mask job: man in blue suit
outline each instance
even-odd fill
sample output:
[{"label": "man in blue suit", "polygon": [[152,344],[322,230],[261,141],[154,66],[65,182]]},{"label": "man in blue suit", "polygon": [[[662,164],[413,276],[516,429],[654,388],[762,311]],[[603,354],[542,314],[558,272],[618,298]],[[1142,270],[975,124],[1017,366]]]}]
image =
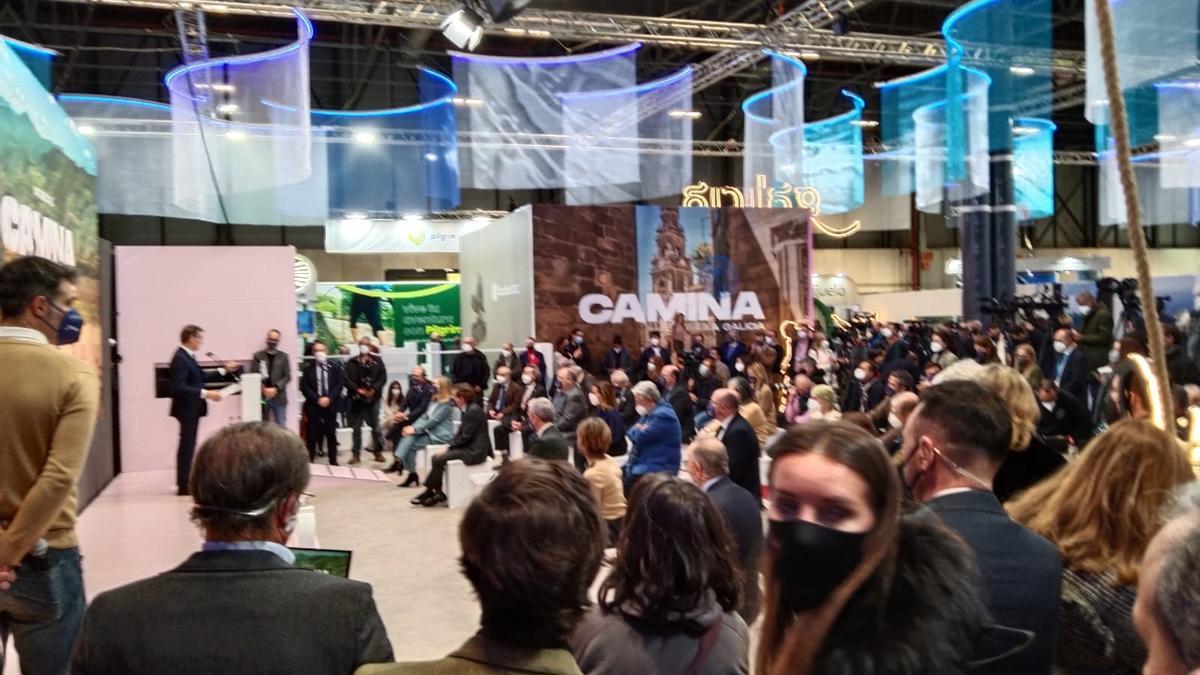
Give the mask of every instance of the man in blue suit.
[{"label": "man in blue suit", "polygon": [[1058,387],[1082,402],[1088,401],[1089,385],[1093,378],[1086,357],[1076,344],[1074,333],[1070,328],[1060,328],[1054,335],[1053,347],[1055,352],[1052,363],[1053,367],[1048,373]]},{"label": "man in blue suit", "polygon": [[648,381],[641,381],[632,389],[640,419],[627,433],[633,444],[625,469],[624,481],[626,494],[630,493],[634,483],[645,474],[660,472],[676,475],[680,469],[682,434],[681,426],[673,408],[661,395],[656,385]]},{"label": "man in blue suit", "polygon": [[344,375],[340,362],[328,360],[327,346],[317,340],[311,347],[313,362],[304,372],[301,378],[300,387],[304,400],[304,409],[307,420],[306,441],[310,462],[315,462],[318,443],[324,438],[330,466],[337,466],[338,443],[336,438],[337,426],[337,412],[340,408],[344,389]]},{"label": "man in blue suit", "polygon": [[171,387],[170,391],[172,399],[170,415],[179,421],[180,431],[176,462],[177,478],[177,495],[188,496],[188,482],[197,439],[199,420],[207,415],[207,401],[221,401],[221,396],[217,391],[207,390],[203,386],[208,382],[214,382],[226,379],[228,373],[238,369],[237,364],[229,363],[217,372],[205,371],[199,366],[197,357],[202,346],[204,337],[203,329],[195,325],[189,325],[182,328],[180,344],[173,357],[169,368]]}]

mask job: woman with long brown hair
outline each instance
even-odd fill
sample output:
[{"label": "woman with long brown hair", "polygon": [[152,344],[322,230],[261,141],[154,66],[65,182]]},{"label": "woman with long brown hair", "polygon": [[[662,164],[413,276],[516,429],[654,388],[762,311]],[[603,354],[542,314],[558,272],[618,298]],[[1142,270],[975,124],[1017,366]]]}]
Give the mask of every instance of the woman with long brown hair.
[{"label": "woman with long brown hair", "polygon": [[1147,546],[1160,527],[1159,515],[1175,488],[1194,479],[1186,452],[1172,436],[1143,420],[1129,419],[1119,422],[1084,448],[1079,458],[1042,483],[1021,494],[1007,507],[1014,518],[1055,544],[1062,553],[1064,565],[1060,621],[1055,658],[1056,673],[1139,673],[1146,654],[1130,620],[1141,562]]},{"label": "woman with long brown hair", "polygon": [[988,616],[977,591],[978,573],[964,544],[927,513],[901,513],[902,490],[899,475],[881,444],[867,432],[842,422],[816,421],[789,429],[776,444],[770,476],[769,534],[766,561],[766,610],[756,663],[760,675],[951,675],[966,672],[973,653],[973,644],[983,634]]}]

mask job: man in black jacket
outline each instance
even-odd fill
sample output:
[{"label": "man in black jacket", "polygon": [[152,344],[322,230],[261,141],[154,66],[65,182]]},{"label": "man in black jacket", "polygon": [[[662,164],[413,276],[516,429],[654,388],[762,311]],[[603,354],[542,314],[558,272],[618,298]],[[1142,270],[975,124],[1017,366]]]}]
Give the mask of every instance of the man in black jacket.
[{"label": "man in black jacket", "polygon": [[877,367],[871,360],[862,360],[853,373],[854,380],[845,389],[840,403],[841,413],[858,412],[868,413],[880,403],[886,396],[885,387],[879,380]]},{"label": "man in black jacket", "polygon": [[1186,350],[1186,340],[1181,329],[1173,325],[1163,327],[1166,347],[1166,359],[1169,378],[1172,384],[1180,386],[1191,384],[1200,385],[1200,369],[1188,354]]},{"label": "man in black jacket", "polygon": [[471,466],[481,464],[492,453],[488,431],[487,418],[472,386],[464,382],[454,386],[453,397],[456,406],[462,411],[461,424],[447,451],[434,457],[429,475],[425,482],[426,490],[411,501],[412,504],[430,507],[445,503],[449,499],[442,489],[443,478],[446,464],[454,460],[461,460],[466,465]]},{"label": "man in black jacket", "polygon": [[694,414],[691,397],[687,388],[687,383],[681,376],[680,369],[672,364],[663,368],[663,383],[667,399],[675,411],[681,425],[682,437],[683,442],[688,443],[695,437]]},{"label": "man in black jacket", "polygon": [[359,340],[359,355],[348,362],[345,367],[345,378],[350,401],[348,421],[352,431],[352,454],[351,465],[359,464],[362,447],[362,426],[366,423],[372,434],[372,448],[375,462],[384,462],[382,437],[379,421],[379,415],[382,393],[387,381],[386,368],[381,359],[373,353],[371,338],[365,336]]},{"label": "man in black jacket", "polygon": [[563,461],[569,461],[569,442],[560,430],[552,423],[556,414],[552,401],[546,398],[537,398],[529,401],[527,408],[527,418],[532,432],[529,437],[529,447],[526,454],[539,459]]},{"label": "man in black jacket", "polygon": [[619,335],[614,335],[611,348],[604,357],[603,366],[604,375],[610,376],[614,370],[622,370],[628,372],[632,369],[632,358],[623,344],[623,338]]},{"label": "man in black jacket", "polygon": [[470,385],[474,388],[477,395],[481,395],[487,382],[490,370],[486,357],[477,350],[477,340],[472,337],[466,337],[462,342],[462,352],[454,357],[451,367],[451,379],[453,384],[465,383]]},{"label": "man in black jacket", "polygon": [[711,398],[714,418],[720,425],[715,432],[716,439],[722,442],[727,451],[729,462],[728,478],[748,492],[754,498],[756,503],[761,504],[761,487],[759,461],[760,457],[760,447],[754,429],[739,413],[739,397],[736,391],[729,389],[718,389]]},{"label": "man in black jacket", "polygon": [[1070,394],[1057,388],[1052,380],[1044,378],[1035,393],[1038,400],[1041,414],[1037,427],[1038,434],[1046,438],[1061,437],[1070,437],[1076,446],[1081,448],[1092,436],[1092,416],[1080,401]]},{"label": "man in black jacket", "polygon": [[1002,399],[972,381],[954,381],[928,388],[906,424],[900,459],[901,473],[915,500],[924,503],[973,550],[981,573],[983,599],[995,623],[1032,632],[1035,636],[1032,646],[1011,660],[1010,672],[1044,675],[1050,672],[1056,637],[1062,578],[1062,559],[1055,545],[1011,519],[993,493],[993,481],[1009,450],[1013,422]]},{"label": "man in black jacket", "polygon": [[343,400],[344,375],[340,362],[328,360],[326,345],[318,341],[312,344],[311,350],[314,361],[302,374],[300,384],[301,392],[304,398],[304,410],[307,421],[306,440],[310,461],[315,463],[318,444],[324,439],[329,465],[338,466],[337,414]]},{"label": "man in black jacket", "polygon": [[169,369],[172,401],[169,414],[180,422],[180,433],[176,461],[176,473],[177,495],[184,496],[188,494],[188,478],[194,456],[200,418],[207,416],[207,402],[222,400],[218,392],[204,388],[205,383],[222,381],[227,378],[228,373],[238,369],[237,364],[229,362],[219,371],[205,371],[198,364],[199,351],[203,346],[204,330],[197,325],[188,325],[181,330],[180,347],[175,351]]},{"label": "man in black jacket", "polygon": [[239,672],[349,673],[367,663],[391,662],[394,654],[367,584],[294,566],[295,555],[285,546],[311,475],[301,439],[280,426],[255,421],[228,427],[211,436],[197,455],[190,485],[195,504],[191,516],[206,532],[203,548],[174,570],[99,595],[87,610],[73,656],[71,672],[80,675],[115,673],[171,673],[181,675]]},{"label": "man in black jacket", "polygon": [[1050,368],[1043,371],[1049,377],[1054,380],[1057,386],[1082,402],[1088,400],[1088,388],[1094,378],[1088,366],[1086,358],[1076,344],[1073,331],[1069,328],[1060,328],[1054,333],[1053,354],[1046,359]]},{"label": "man in black jacket", "polygon": [[619,370],[613,372],[610,376],[610,382],[614,389],[618,409],[627,429],[632,427],[641,418],[636,409],[636,405],[631,389],[631,383],[628,375],[625,371]]},{"label": "man in black jacket", "polygon": [[753,623],[758,614],[760,601],[759,580],[759,565],[764,548],[763,524],[758,503],[751,494],[729,478],[729,457],[723,444],[714,438],[706,437],[697,440],[690,448],[690,460],[686,468],[694,483],[707,493],[710,499],[724,515],[734,540],[743,577],[743,592],[738,612],[748,625]]}]

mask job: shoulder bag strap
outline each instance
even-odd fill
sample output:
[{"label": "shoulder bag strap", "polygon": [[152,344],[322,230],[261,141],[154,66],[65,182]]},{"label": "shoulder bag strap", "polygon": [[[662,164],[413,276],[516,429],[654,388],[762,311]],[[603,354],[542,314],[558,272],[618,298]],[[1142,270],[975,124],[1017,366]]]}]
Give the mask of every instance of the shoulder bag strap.
[{"label": "shoulder bag strap", "polygon": [[686,671],[685,670],[684,675],[697,675],[706,662],[710,653],[714,647],[722,627],[723,621],[723,617],[718,617],[716,621],[708,628],[701,638],[696,655]]}]

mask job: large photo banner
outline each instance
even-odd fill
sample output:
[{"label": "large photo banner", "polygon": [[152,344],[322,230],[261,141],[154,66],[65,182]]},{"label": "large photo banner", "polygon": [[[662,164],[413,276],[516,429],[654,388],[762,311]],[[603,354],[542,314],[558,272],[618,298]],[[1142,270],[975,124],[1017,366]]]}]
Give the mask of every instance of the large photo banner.
[{"label": "large photo banner", "polygon": [[460,307],[460,287],[458,282],[436,283],[405,283],[372,282],[368,283],[317,283],[317,299],[315,305],[315,334],[334,352],[348,353],[352,344],[365,335],[375,335],[384,347],[397,347],[408,341],[425,342],[435,333],[448,343],[462,335]]},{"label": "large photo banner", "polygon": [[576,327],[582,328],[594,355],[602,352],[617,334],[631,350],[647,344],[650,332],[659,331],[666,343],[689,343],[691,334],[701,334],[711,346],[730,333],[777,329],[784,320],[811,320],[814,310],[811,292],[811,234],[807,212],[781,209],[699,208],[643,206],[586,207],[534,206],[533,241],[535,268],[535,321],[539,338],[556,341]]}]

